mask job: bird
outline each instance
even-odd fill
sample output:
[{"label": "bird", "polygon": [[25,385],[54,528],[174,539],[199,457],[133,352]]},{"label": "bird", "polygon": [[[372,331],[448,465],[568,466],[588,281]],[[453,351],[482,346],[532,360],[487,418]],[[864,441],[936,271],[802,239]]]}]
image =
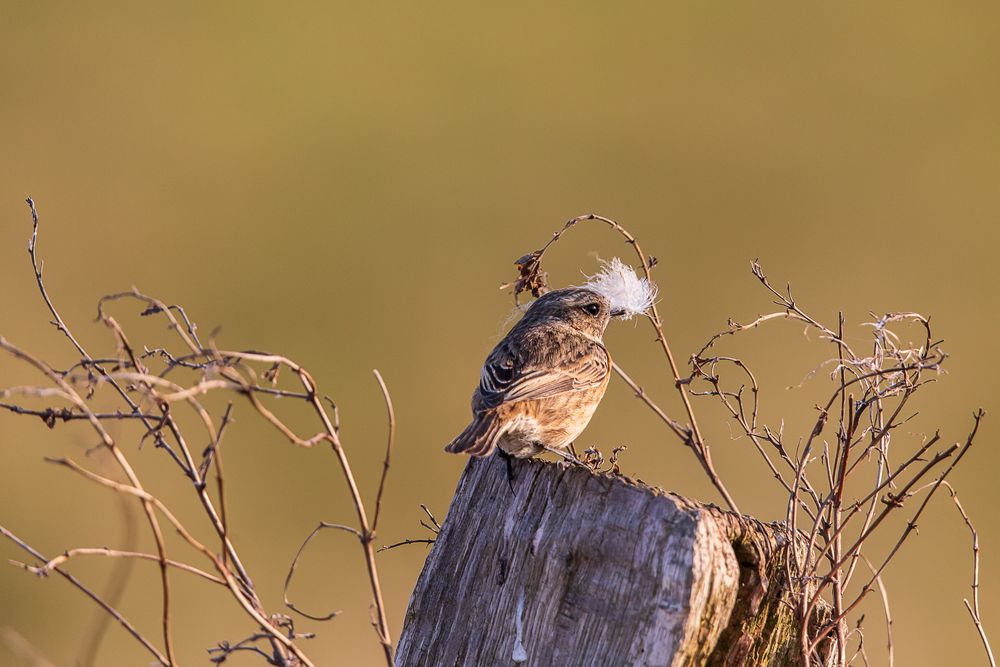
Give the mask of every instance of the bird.
[{"label": "bird", "polygon": [[611,317],[626,317],[629,309],[615,304],[611,299],[590,286],[557,289],[543,294],[532,303],[522,318],[492,350],[481,369],[479,383],[472,396],[472,421],[444,450],[451,453],[463,453],[475,457],[486,457],[498,450],[506,457],[529,458],[547,450],[573,461],[569,447],[589,423],[608,386],[612,368],[612,358],[602,340]]}]

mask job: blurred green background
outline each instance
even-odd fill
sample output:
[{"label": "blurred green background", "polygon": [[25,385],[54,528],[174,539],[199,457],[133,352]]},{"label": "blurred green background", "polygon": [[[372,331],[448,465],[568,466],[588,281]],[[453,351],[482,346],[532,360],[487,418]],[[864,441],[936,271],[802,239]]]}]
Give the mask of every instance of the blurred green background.
[{"label": "blurred green background", "polygon": [[[757,256],[777,285],[791,280],[802,304],[829,323],[844,309],[851,339],[866,347],[868,311],[919,310],[930,314],[951,355],[947,373],[919,399],[920,417],[896,435],[900,452],[939,425],[947,442],[964,438],[974,407],[997,408],[998,265],[996,212],[1000,209],[1000,47],[996,3],[574,3],[570,4],[366,3],[4,3],[0,8],[0,334],[63,367],[74,359],[37,297],[25,249],[31,226],[24,196],[39,202],[47,285],[68,323],[95,354],[114,352],[109,333],[93,322],[97,297],[132,285],[186,307],[204,334],[219,325],[222,346],[280,351],[305,364],[340,406],[345,444],[370,503],[377,483],[385,431],[384,410],[370,369],[380,368],[395,400],[400,429],[379,543],[421,536],[419,502],[443,517],[464,461],[440,450],[468,421],[468,401],[483,357],[504,331],[513,303],[497,286],[513,276],[512,260],[542,244],[568,217],[592,211],[617,218],[662,262],[656,273],[670,342],[682,360],[731,317],[745,321],[771,308],[747,268]],[[280,611],[282,578],[299,542],[318,521],[352,521],[340,473],[328,450],[296,450],[239,403],[226,448],[235,538],[271,610]],[[124,540],[114,495],[42,462],[43,455],[85,456],[95,438],[80,424],[47,429],[39,420],[0,413],[0,522],[50,555],[72,546],[120,546]],[[896,665],[982,664],[982,649],[960,600],[970,592],[969,534],[942,493],[886,577],[893,603]],[[307,610],[345,610],[331,624],[299,623],[320,635],[304,645],[320,664],[379,664],[358,550],[347,536],[324,534],[303,561],[293,594]],[[690,455],[616,379],[581,445],[627,446],[623,471],[696,498],[718,500]],[[56,663],[70,666],[91,626],[93,605],[59,578],[42,580],[5,566],[0,569],[0,627],[12,627]],[[812,406],[829,384],[822,373],[799,391],[785,390],[833,352],[792,325],[733,346],[761,369],[767,422],[785,421],[790,442],[812,426]],[[978,444],[954,476],[983,544],[983,613],[988,630],[1000,627],[996,424],[990,416]],[[253,631],[223,593],[182,575],[174,575],[177,647],[184,663],[206,664],[206,647]],[[712,406],[697,404],[719,468],[744,510],[768,519],[783,517],[785,503],[750,446]],[[615,323],[606,339],[612,352],[675,417],[681,411],[647,326]],[[552,252],[548,266],[555,285],[577,282],[602,257],[632,255],[619,238],[597,226],[576,230]],[[156,449],[129,450],[146,482],[208,539],[189,490]],[[427,549],[411,545],[379,556],[394,637]],[[157,567],[138,562],[121,608],[153,638],[159,639]],[[149,657],[112,626],[97,664],[146,664]],[[122,305],[112,311],[140,342],[168,341],[164,328]],[[886,664],[880,606],[874,604],[865,623],[872,664]],[[92,558],[69,568],[101,589],[112,565]],[[2,385],[35,381],[20,365],[2,360]],[[2,642],[0,664],[21,664]],[[198,560],[171,538],[172,554]],[[0,558],[24,557],[5,541]],[[134,443],[135,428],[122,426],[117,434]]]}]

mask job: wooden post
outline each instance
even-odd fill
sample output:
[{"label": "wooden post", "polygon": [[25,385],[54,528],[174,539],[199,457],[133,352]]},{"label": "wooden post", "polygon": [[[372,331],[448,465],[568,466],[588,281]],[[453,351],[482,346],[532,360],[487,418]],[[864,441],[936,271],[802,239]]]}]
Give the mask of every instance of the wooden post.
[{"label": "wooden post", "polygon": [[762,665],[800,667],[799,630],[792,608],[782,603],[786,534],[780,524],[766,524],[668,494],[620,476],[593,473],[578,466],[534,460],[515,461],[512,493],[504,461],[497,457],[468,462],[441,531],[431,550],[410,601],[397,651],[398,666],[560,665]]}]

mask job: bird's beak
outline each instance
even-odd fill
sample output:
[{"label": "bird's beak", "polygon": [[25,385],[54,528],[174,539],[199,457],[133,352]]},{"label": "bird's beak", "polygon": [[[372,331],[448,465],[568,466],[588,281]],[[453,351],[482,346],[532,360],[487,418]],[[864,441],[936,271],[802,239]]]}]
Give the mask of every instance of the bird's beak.
[{"label": "bird's beak", "polygon": [[624,308],[618,308],[620,309],[615,309],[611,310],[610,315],[612,317],[620,317],[624,316],[626,312]]}]

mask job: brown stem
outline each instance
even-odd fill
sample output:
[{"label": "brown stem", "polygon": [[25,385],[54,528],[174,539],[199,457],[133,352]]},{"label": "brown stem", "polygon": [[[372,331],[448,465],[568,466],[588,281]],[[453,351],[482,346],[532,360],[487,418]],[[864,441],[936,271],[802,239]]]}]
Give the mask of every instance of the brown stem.
[{"label": "brown stem", "polygon": [[[112,606],[94,592],[73,575],[57,567],[53,570],[59,574],[96,603],[113,618],[155,658],[159,664],[166,667],[170,664],[167,658],[147,639],[136,629],[134,625]],[[0,525],[0,534],[10,540],[39,561],[44,562],[48,560],[39,552],[4,527]]]}]

